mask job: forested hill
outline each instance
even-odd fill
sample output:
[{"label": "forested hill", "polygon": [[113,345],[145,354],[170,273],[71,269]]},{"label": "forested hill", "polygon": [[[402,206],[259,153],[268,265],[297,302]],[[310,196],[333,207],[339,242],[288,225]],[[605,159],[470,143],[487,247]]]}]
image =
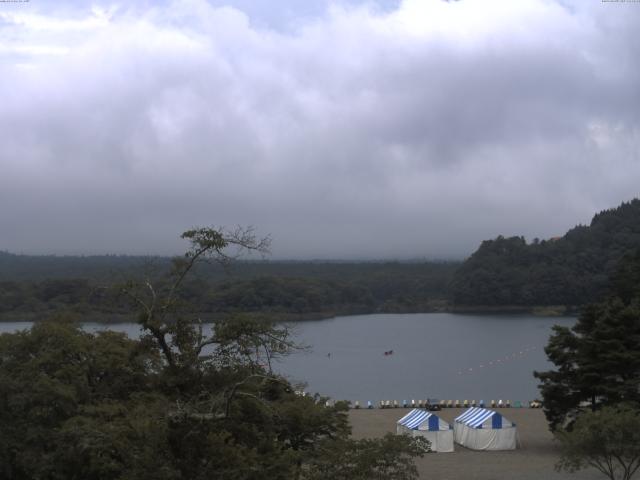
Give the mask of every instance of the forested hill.
[{"label": "forested hill", "polygon": [[640,200],[635,199],[614,209],[602,211],[594,216],[589,226],[577,226],[560,238],[527,243],[523,237],[504,238],[500,236],[494,240],[484,241],[479,248],[457,271],[451,285],[451,293],[455,305],[493,306],[582,305],[599,300],[605,295],[608,287],[608,278],[613,274],[624,255],[640,248]]},{"label": "forested hill", "polygon": [[[203,313],[249,312],[263,314],[284,315],[288,318],[313,318],[352,313],[432,311],[446,307],[448,286],[459,262],[357,262],[239,261],[228,271],[214,265],[200,265],[183,289],[182,296]],[[170,267],[170,259],[166,257],[93,256],[26,256],[0,252],[0,320],[39,319],[60,310],[71,310],[87,316],[119,315],[130,311],[129,305],[117,293],[116,285],[131,279],[141,279],[148,276],[159,281]]]},{"label": "forested hill", "polygon": [[18,255],[7,252],[0,251],[0,281],[32,281],[58,279],[75,279],[82,278],[100,281],[130,277],[132,273],[146,267],[167,268],[170,264],[170,259],[165,257],[112,255],[78,256],[32,255]]}]

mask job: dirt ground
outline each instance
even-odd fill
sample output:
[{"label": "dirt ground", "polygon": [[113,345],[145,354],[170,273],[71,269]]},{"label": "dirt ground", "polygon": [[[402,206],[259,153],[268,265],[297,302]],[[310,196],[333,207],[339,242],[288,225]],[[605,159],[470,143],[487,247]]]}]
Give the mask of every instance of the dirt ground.
[{"label": "dirt ground", "polygon": [[[605,478],[595,470],[586,470],[572,474],[555,472],[554,466],[558,459],[558,448],[548,428],[543,412],[537,408],[501,409],[503,416],[516,423],[521,447],[514,451],[489,452],[473,451],[455,444],[455,453],[432,453],[417,461],[421,479],[436,480],[568,480],[601,480]],[[409,411],[398,407],[397,409],[351,410],[349,415],[354,438],[374,438],[396,430],[396,421]],[[463,409],[445,409],[437,414],[443,419],[450,422],[464,411]]]}]

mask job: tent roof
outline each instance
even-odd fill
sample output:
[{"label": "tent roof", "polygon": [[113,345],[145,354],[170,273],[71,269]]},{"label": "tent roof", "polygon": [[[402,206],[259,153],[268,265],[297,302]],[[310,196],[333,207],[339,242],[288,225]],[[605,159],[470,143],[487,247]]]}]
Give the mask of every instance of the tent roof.
[{"label": "tent roof", "polygon": [[486,420],[496,415],[501,416],[499,413],[491,410],[477,407],[473,407],[468,410],[461,415],[455,418],[455,422],[464,424],[472,428],[477,428],[481,426]]},{"label": "tent roof", "polygon": [[417,409],[412,409],[409,413],[397,421],[397,423],[411,429],[417,429],[420,425],[429,420],[432,416],[441,421],[441,419],[429,411]]}]

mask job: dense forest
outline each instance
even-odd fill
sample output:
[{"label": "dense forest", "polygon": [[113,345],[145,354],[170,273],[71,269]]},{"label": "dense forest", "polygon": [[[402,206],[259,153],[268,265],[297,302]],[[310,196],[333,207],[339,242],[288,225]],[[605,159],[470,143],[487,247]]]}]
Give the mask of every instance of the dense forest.
[{"label": "dense forest", "polygon": [[622,258],[640,246],[640,200],[635,199],[613,209],[602,211],[594,216],[589,226],[578,226],[570,230],[562,237],[549,240],[534,240],[528,244],[523,237],[504,238],[500,236],[494,240],[484,241],[479,248],[457,271],[451,285],[451,295],[455,305],[477,305],[495,306],[516,305],[523,306],[556,305],[578,306],[597,301],[607,294],[609,277],[616,271]]},{"label": "dense forest", "polygon": [[[293,319],[318,318],[338,314],[429,311],[445,308],[448,286],[459,263],[450,262],[320,262],[271,261],[237,261],[228,271],[218,265],[201,264],[181,290],[182,300],[196,307],[202,315],[235,312],[248,312],[282,316]],[[130,310],[119,292],[122,285],[132,278],[156,278],[170,266],[170,259],[162,257],[94,256],[84,257],[29,256],[0,253],[0,320],[37,319],[59,310],[71,311],[102,321],[128,314]]]},{"label": "dense forest", "polygon": [[[236,262],[229,271],[219,265],[201,264],[182,288],[181,299],[205,316],[241,312],[270,315],[286,319],[310,319],[342,314],[385,312],[408,313],[484,307],[500,309],[510,307],[525,309],[540,306],[563,306],[578,307],[600,299],[607,293],[610,278],[624,256],[640,246],[640,200],[635,199],[616,208],[597,213],[589,226],[580,225],[558,238],[528,242],[522,237],[499,238],[482,242],[478,250],[464,262],[337,262],[248,260]],[[132,279],[157,279],[172,263],[168,257],[104,256],[29,256],[0,252],[0,320],[39,319],[61,310],[81,314],[83,318],[103,321],[128,319],[129,307],[120,294],[122,285]]]}]

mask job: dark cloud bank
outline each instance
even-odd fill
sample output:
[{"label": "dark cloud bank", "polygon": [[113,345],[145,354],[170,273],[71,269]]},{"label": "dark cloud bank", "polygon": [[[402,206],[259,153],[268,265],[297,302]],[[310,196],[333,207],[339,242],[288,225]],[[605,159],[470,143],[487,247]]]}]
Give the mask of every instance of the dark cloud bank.
[{"label": "dark cloud bank", "polygon": [[259,232],[272,233],[275,258],[450,258],[468,255],[481,240],[501,234],[550,237],[591,219],[592,214],[638,195],[640,170],[640,4],[538,0],[474,2],[469,1],[407,0],[399,4],[327,6],[296,10],[294,2],[278,15],[260,16],[260,8],[226,7],[195,0],[133,7],[104,7],[87,10],[54,4],[0,6],[0,74],[3,96],[0,106],[0,249],[29,253],[175,253],[183,250],[177,235],[193,225],[254,225]]}]

